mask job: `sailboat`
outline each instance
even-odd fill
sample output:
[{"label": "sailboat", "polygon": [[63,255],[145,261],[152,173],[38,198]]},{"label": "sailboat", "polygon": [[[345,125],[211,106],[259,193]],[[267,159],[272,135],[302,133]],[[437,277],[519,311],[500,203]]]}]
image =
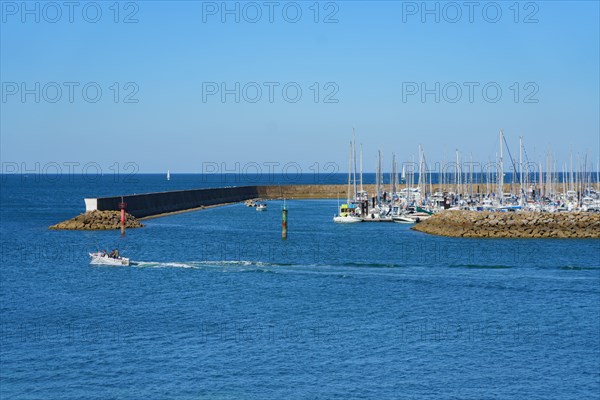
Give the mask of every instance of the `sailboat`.
[{"label": "sailboat", "polygon": [[170,170],[167,171],[166,180],[169,181],[170,181]]},{"label": "sailboat", "polygon": [[[352,141],[350,145],[349,161],[348,166],[348,177],[347,196],[346,203],[338,206],[338,214],[332,218],[335,223],[351,223],[362,222],[362,218],[357,215],[357,208],[356,204],[351,203],[351,198],[355,200],[356,196],[356,188],[352,196],[350,195],[351,189],[352,163],[354,144]],[[354,169],[354,177],[356,177],[356,171]],[[356,178],[354,180],[354,186],[356,186]]]}]

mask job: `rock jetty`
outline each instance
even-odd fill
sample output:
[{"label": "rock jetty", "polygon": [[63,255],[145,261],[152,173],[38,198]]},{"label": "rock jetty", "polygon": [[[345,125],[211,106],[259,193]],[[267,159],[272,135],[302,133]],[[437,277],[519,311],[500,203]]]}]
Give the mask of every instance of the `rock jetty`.
[{"label": "rock jetty", "polygon": [[600,214],[596,213],[574,212],[545,213],[539,212],[487,212],[465,211],[444,211],[416,225],[412,229],[422,232],[442,236],[476,238],[600,238]]},{"label": "rock jetty", "polygon": [[[50,226],[49,229],[60,230],[108,230],[119,229],[121,228],[120,217],[120,211],[99,211],[95,211],[87,212],[79,215],[69,220]],[[126,212],[126,228],[139,228],[144,226],[134,217]]]}]

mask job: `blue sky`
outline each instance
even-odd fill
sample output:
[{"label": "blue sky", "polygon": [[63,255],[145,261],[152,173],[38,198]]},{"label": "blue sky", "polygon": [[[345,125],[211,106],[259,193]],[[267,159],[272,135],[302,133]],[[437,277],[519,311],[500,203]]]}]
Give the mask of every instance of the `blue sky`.
[{"label": "blue sky", "polygon": [[[297,162],[305,168],[316,163],[334,162],[346,170],[347,144],[355,127],[358,141],[363,143],[365,170],[374,170],[376,149],[382,149],[388,161],[393,151],[402,161],[415,157],[420,143],[429,161],[452,159],[457,148],[465,158],[487,161],[498,153],[498,131],[502,127],[514,155],[518,153],[518,137],[523,136],[529,159],[544,161],[548,146],[558,158],[559,169],[572,153],[598,162],[600,144],[599,61],[599,2],[513,2],[478,2],[469,21],[469,9],[461,3],[431,2],[426,6],[440,14],[422,14],[423,2],[319,2],[316,17],[314,2],[277,2],[270,23],[267,3],[227,2],[228,9],[239,9],[239,23],[235,14],[223,14],[223,2],[120,2],[118,16],[113,2],[81,2],[71,11],[59,2],[60,13],[47,3],[27,2],[31,14],[24,13],[21,2],[3,2],[0,45],[1,98],[1,156],[3,163],[94,162],[106,167],[114,163],[136,162],[140,172],[201,172],[205,162],[218,162],[234,169],[234,163]],[[233,92],[221,97],[222,84]],[[298,87],[303,93],[292,103]],[[257,100],[256,86],[261,88],[262,96]],[[273,100],[269,102],[269,87],[273,87]],[[422,88],[432,91],[422,99]],[[69,99],[69,84],[73,89],[73,100]],[[297,8],[302,13],[293,24]],[[22,88],[32,91],[23,98]],[[253,23],[258,8],[262,15]],[[103,95],[94,97],[98,86]],[[87,84],[87,99],[81,90]]]}]

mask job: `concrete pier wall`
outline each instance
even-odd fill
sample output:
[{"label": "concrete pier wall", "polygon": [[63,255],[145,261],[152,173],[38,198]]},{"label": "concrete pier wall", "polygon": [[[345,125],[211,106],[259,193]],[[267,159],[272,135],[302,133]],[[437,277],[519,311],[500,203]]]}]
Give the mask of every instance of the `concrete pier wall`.
[{"label": "concrete pier wall", "polygon": [[259,197],[256,186],[239,187],[204,189],[177,191],[151,193],[120,196],[91,199],[86,199],[86,211],[92,211],[95,204],[96,209],[101,211],[112,210],[119,210],[119,203],[123,200],[127,204],[126,207],[127,212],[138,218],[187,210],[201,207],[227,203],[240,202],[245,200]]}]

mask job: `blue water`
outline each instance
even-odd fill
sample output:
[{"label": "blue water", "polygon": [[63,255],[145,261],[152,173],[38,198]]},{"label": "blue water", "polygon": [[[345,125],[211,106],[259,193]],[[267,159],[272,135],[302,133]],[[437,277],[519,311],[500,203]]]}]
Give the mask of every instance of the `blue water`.
[{"label": "blue water", "polygon": [[[272,201],[264,214],[238,204],[144,221],[147,227],[125,233],[48,231],[47,226],[83,212],[83,197],[214,186],[193,175],[176,175],[167,183],[162,175],[140,175],[135,183],[105,177],[94,183],[77,176],[56,180],[1,176],[0,397],[4,399],[167,399],[401,398],[415,399],[593,399],[600,393],[600,240],[486,240],[442,238],[415,232],[400,224],[335,225],[330,221],[338,206],[335,200],[289,201],[289,240],[280,240],[281,202]],[[127,267],[92,266],[86,256],[89,250],[118,247],[140,265]]]}]

